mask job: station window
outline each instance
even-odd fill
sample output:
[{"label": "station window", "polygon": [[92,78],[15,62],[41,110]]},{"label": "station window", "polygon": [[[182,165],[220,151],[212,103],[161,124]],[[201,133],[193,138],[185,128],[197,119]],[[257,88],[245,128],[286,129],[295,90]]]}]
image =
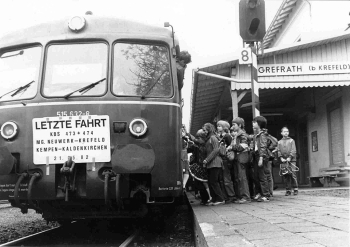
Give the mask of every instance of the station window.
[{"label": "station window", "polygon": [[[95,43],[91,44],[83,43],[77,44],[58,44],[50,45],[47,52],[47,58],[45,76],[45,82],[43,90],[43,95],[50,97],[62,97],[75,91],[78,91],[70,96],[72,97],[87,96],[96,96],[104,94],[106,91],[106,80],[101,80],[107,77],[108,53],[108,46],[104,43]],[[98,81],[99,83],[88,89],[79,92],[78,90]]]},{"label": "station window", "polygon": [[7,101],[25,99],[32,98],[36,95],[37,91],[37,87],[39,76],[40,64],[42,47],[32,47],[30,48],[20,49],[8,51],[0,53],[0,101]]},{"label": "station window", "polygon": [[172,94],[172,84],[169,61],[169,51],[167,47],[161,45],[147,44],[117,43],[114,46],[113,84],[112,90],[115,95],[122,96],[131,96],[154,97],[170,97]]}]

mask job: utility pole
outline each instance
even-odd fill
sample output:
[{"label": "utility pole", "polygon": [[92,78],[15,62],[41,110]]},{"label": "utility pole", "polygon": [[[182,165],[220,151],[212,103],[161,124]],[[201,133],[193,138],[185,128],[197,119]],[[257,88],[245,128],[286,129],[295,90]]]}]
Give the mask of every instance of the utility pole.
[{"label": "utility pole", "polygon": [[256,50],[253,42],[253,44],[250,45],[252,53],[251,52],[252,57],[251,72],[251,88],[252,104],[252,108],[253,118],[260,115],[260,110],[259,91],[258,79],[257,66],[257,59]]}]

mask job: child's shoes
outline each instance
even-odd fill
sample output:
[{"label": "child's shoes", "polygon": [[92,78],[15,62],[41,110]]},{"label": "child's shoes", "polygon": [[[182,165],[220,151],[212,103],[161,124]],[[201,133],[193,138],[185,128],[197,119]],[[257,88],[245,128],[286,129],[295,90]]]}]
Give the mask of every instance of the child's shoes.
[{"label": "child's shoes", "polygon": [[286,191],[285,196],[290,196],[291,195],[291,191]]}]

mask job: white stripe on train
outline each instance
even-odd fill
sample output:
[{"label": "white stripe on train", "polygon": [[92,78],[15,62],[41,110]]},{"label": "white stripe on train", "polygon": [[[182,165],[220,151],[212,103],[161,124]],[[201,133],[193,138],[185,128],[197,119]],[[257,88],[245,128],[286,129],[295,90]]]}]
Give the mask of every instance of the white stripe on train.
[{"label": "white stripe on train", "polygon": [[23,107],[44,106],[49,106],[68,105],[78,105],[87,104],[91,105],[100,104],[124,104],[124,105],[128,104],[151,105],[166,105],[170,106],[181,107],[180,104],[174,103],[164,102],[144,101],[74,101],[70,102],[55,102],[35,103],[29,103],[25,105],[21,104],[12,105],[0,106],[0,109],[4,109],[19,108]]}]

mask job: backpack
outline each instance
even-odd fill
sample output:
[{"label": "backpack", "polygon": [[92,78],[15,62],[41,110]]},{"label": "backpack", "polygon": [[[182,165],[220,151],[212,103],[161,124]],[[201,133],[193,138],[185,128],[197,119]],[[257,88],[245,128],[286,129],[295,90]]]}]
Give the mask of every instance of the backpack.
[{"label": "backpack", "polygon": [[273,136],[267,133],[266,132],[266,136],[268,140],[268,145],[267,149],[269,156],[269,160],[273,160],[277,158],[275,154],[271,151],[273,151],[277,148],[278,144],[278,139]]},{"label": "backpack", "polygon": [[221,157],[225,157],[226,155],[226,146],[224,141],[223,138],[221,138],[217,136],[215,137],[218,139],[219,143],[219,154]]},{"label": "backpack", "polygon": [[268,145],[268,149],[271,151],[275,150],[276,149],[278,145],[278,141],[277,138],[276,138],[273,136],[267,133],[266,132],[266,136],[269,141]]}]

